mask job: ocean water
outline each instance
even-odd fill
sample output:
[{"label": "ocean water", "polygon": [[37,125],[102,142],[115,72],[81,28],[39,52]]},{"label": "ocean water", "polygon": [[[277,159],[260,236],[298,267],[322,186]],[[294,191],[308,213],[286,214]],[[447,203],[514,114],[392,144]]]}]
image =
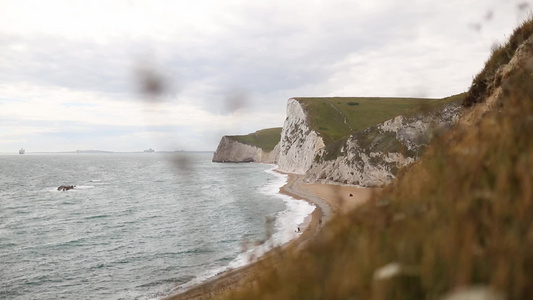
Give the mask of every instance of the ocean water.
[{"label": "ocean water", "polygon": [[[219,272],[244,265],[266,248],[284,243],[296,237],[295,229],[315,207],[303,202],[277,193],[287,178],[271,170],[276,166],[261,164],[223,164],[211,163],[211,153],[139,154],[115,154],[33,154],[0,156],[0,299],[158,299],[172,292],[203,281]],[[75,189],[67,191],[56,191],[59,185],[76,185]]]}]

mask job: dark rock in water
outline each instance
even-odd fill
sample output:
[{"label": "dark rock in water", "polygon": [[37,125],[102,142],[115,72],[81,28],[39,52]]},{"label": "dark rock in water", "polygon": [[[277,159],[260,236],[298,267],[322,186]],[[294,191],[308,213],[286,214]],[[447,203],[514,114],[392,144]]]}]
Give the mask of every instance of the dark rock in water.
[{"label": "dark rock in water", "polygon": [[251,157],[249,157],[245,159],[241,162],[247,163],[250,162],[254,162],[254,159]]},{"label": "dark rock in water", "polygon": [[58,187],[57,190],[60,191],[64,191],[72,189],[74,189],[75,186],[72,185],[68,186],[62,185]]}]

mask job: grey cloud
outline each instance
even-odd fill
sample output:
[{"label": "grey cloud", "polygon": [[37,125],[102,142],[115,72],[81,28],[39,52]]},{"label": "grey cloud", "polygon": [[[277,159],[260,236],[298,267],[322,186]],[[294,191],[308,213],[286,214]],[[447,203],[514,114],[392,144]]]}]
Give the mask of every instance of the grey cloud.
[{"label": "grey cloud", "polygon": [[[380,48],[399,39],[411,38],[414,34],[412,29],[402,30],[417,19],[417,11],[403,13],[394,6],[368,16],[359,11],[356,4],[344,2],[333,10],[324,12],[316,9],[314,13],[305,12],[306,6],[301,7],[304,11],[301,15],[279,7],[265,5],[243,7],[241,13],[243,22],[227,25],[227,35],[214,37],[203,37],[202,42],[191,46],[181,44],[178,35],[175,41],[164,42],[148,39],[117,39],[109,44],[100,44],[90,40],[76,41],[49,36],[11,37],[2,35],[1,40],[3,61],[0,65],[0,80],[4,82],[21,81],[60,86],[76,89],[113,93],[130,93],[137,90],[133,73],[137,63],[143,64],[138,53],[152,49],[161,53],[155,60],[159,61],[163,73],[169,73],[168,82],[178,82],[185,90],[197,82],[208,81],[212,91],[195,98],[196,104],[211,111],[219,110],[216,104],[224,99],[224,90],[237,87],[258,95],[297,89],[303,86],[323,83],[336,71],[332,66],[354,52]],[[5,47],[11,44],[21,44],[26,46],[26,51],[13,51]]]},{"label": "grey cloud", "polygon": [[[128,65],[128,48],[134,45],[114,45],[110,47],[99,45],[91,41],[74,41],[56,37],[42,36],[23,37],[1,36],[0,44],[3,61],[0,65],[0,80],[3,82],[24,81],[39,85],[49,85],[60,86],[80,90],[87,90],[116,93],[124,92],[130,87],[124,72]],[[24,48],[18,51],[10,49],[8,45],[20,45]]]}]

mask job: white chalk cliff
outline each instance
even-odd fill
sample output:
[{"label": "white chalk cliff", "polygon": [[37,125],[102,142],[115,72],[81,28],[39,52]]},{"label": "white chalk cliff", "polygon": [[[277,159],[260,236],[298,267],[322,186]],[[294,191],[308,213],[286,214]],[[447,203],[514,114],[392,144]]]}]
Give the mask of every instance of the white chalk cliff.
[{"label": "white chalk cliff", "polygon": [[260,148],[242,143],[228,136],[223,136],[213,157],[213,162],[248,162],[271,163],[276,163],[278,159],[279,147],[279,143],[272,151],[268,152],[264,151]]},{"label": "white chalk cliff", "polygon": [[287,104],[287,117],[284,123],[281,134],[281,138],[279,146],[279,157],[277,163],[280,171],[299,174],[305,174],[312,164],[315,157],[325,146],[323,140],[316,131],[312,130],[309,125],[307,113],[301,103],[295,99],[291,98]]}]

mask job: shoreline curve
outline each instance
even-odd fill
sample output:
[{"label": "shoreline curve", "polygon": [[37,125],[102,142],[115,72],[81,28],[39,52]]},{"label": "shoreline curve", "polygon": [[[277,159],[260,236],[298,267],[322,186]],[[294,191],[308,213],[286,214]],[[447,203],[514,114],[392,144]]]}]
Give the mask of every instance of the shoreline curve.
[{"label": "shoreline curve", "polygon": [[[317,234],[324,226],[335,214],[342,213],[346,210],[354,208],[368,199],[372,193],[374,189],[327,184],[308,184],[303,181],[303,175],[282,172],[275,170],[277,172],[288,175],[286,183],[280,189],[280,193],[284,194],[296,199],[306,201],[315,206],[314,210],[304,221],[307,225],[300,236],[281,246],[270,250],[265,254],[255,261],[247,265],[231,270],[225,271],[203,282],[189,288],[183,291],[163,297],[161,300],[189,300],[212,299],[231,291],[237,289],[242,286],[245,279],[249,280],[260,276],[259,265],[258,263],[270,256],[294,249],[298,251],[302,250],[309,241],[314,238]],[[356,199],[355,204],[349,205],[345,205],[348,197]]]}]

